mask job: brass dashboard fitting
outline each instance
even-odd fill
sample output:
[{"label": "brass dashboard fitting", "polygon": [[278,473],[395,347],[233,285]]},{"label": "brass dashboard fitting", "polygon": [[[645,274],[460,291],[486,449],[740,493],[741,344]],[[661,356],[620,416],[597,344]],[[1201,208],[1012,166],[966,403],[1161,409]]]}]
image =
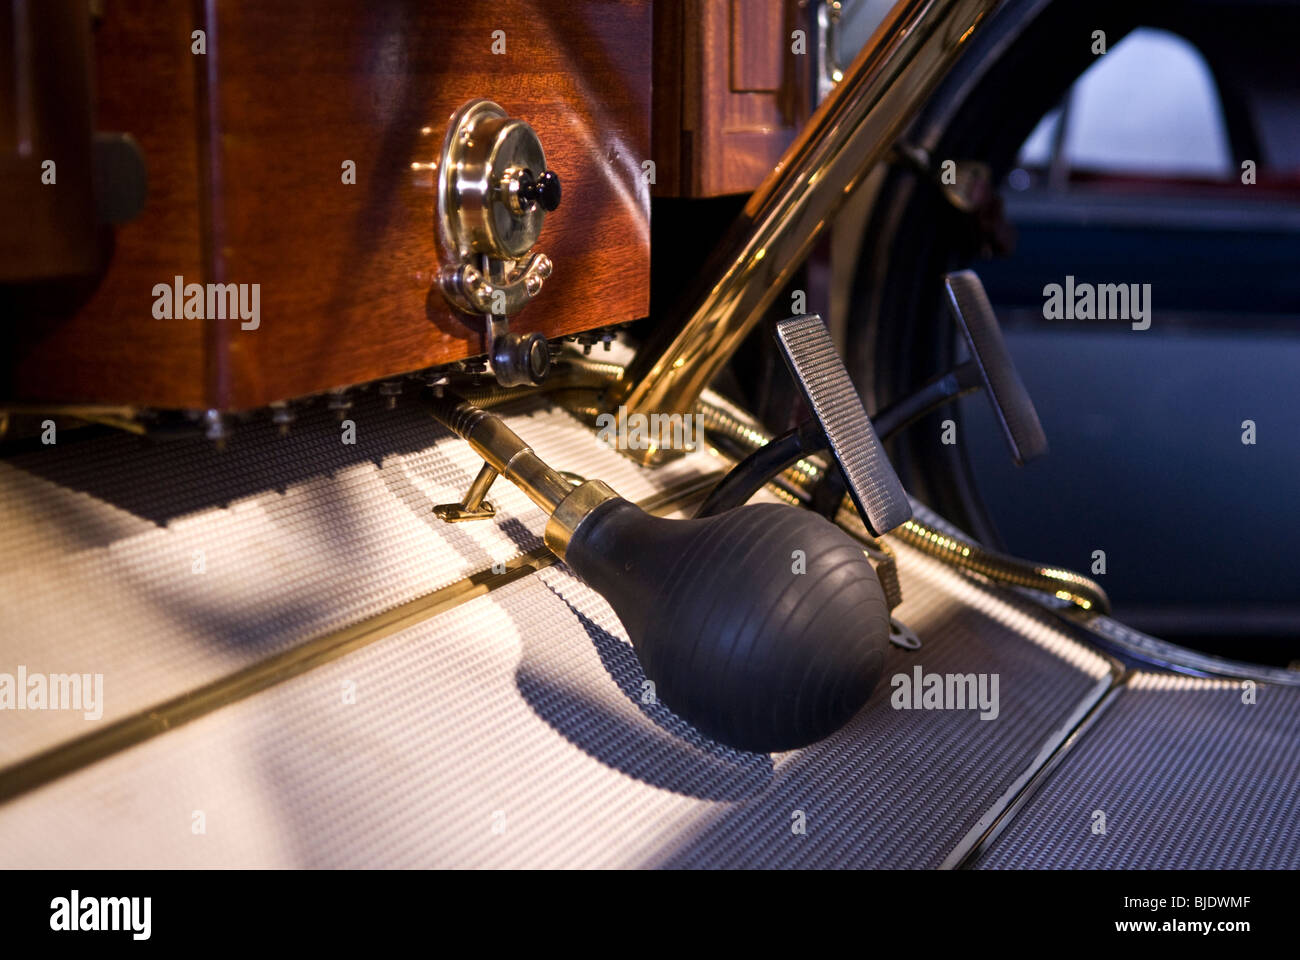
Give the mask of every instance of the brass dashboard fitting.
[{"label": "brass dashboard fitting", "polygon": [[549,173],[541,143],[529,123],[509,116],[499,104],[486,99],[475,99],[464,105],[450,121],[437,164],[438,184],[437,213],[441,254],[449,259],[469,260],[475,253],[503,261],[518,261],[528,254],[540,235],[545,215],[555,207],[540,201],[535,188],[522,200],[520,184],[535,184],[537,177]]},{"label": "brass dashboard fitting", "polygon": [[456,308],[471,314],[506,316],[516,314],[538,295],[554,267],[549,257],[534,250],[547,213],[556,209],[560,195],[559,177],[547,168],[545,155],[534,129],[522,119],[510,117],[500,105],[487,99],[474,99],[453,114],[437,162],[437,244],[441,268],[438,279],[443,293]]},{"label": "brass dashboard fitting", "polygon": [[549,343],[540,333],[520,334],[509,331],[509,317],[518,314],[540,293],[554,266],[549,256],[533,250],[548,212],[556,210],[561,198],[560,177],[546,166],[546,157],[537,134],[525,120],[509,116],[498,103],[482,98],[469,101],[452,116],[437,160],[436,241],[439,262],[438,287],[455,309],[483,317],[485,346],[491,372],[503,387],[541,383],[550,366]]}]

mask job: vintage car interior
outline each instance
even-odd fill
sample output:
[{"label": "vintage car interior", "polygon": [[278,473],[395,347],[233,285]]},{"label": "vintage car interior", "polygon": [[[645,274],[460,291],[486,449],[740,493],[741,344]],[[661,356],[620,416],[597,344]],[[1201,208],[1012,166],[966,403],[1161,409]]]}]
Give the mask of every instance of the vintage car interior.
[{"label": "vintage car interior", "polygon": [[1293,64],[1300,3],[1177,0],[498,0],[488,3],[405,0],[0,0],[0,323],[0,865],[9,868],[332,867],[1098,869],[1300,868],[1300,594],[1294,582],[1300,428],[1300,88]]}]

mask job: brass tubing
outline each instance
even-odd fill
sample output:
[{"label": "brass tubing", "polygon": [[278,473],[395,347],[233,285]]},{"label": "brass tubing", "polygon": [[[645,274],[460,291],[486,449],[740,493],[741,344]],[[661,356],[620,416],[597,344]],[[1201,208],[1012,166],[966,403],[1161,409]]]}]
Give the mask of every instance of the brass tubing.
[{"label": "brass tubing", "polygon": [[452,394],[446,393],[443,397],[433,399],[431,409],[433,415],[453,432],[470,443],[492,469],[515,484],[535,503],[549,515],[553,514],[562,501],[574,492],[574,486],[535,455],[530,447],[499,418]]},{"label": "brass tubing", "polygon": [[[1083,610],[1109,614],[1111,605],[1104,589],[1093,580],[1063,568],[1025,561],[983,548],[962,538],[955,537],[913,518],[890,533],[902,541],[952,565],[979,573],[1001,583],[1021,586],[1045,592],[1072,603]],[[770,435],[752,425],[742,423],[722,409],[703,401],[701,406],[706,432],[722,433],[742,445],[756,448],[767,442]],[[825,468],[809,460],[801,460],[781,474],[787,483],[810,492],[823,474]],[[856,510],[847,494],[840,509]]]},{"label": "brass tubing", "polygon": [[[954,536],[914,518],[890,534],[918,549],[951,565],[978,573],[1000,583],[1020,586],[1048,593],[1073,604],[1081,610],[1109,615],[1110,603],[1104,589],[1092,579],[1064,568],[1023,560],[983,548],[963,538]],[[744,451],[758,449],[769,441],[772,436],[759,426],[736,416],[721,406],[703,400],[698,407],[706,432],[715,438],[725,438]],[[804,458],[781,474],[790,485],[809,492],[824,474],[825,466]],[[608,376],[610,384],[619,382],[619,368],[612,364],[602,364],[598,375]],[[559,393],[576,389],[562,377],[554,385]],[[857,515],[851,499],[846,495],[841,508]],[[502,429],[521,446],[524,442],[501,424]],[[487,400],[499,402],[506,398],[493,395]],[[582,389],[594,391],[595,385],[584,383]],[[541,390],[549,393],[550,381],[542,385]],[[554,510],[534,498],[550,514]],[[588,369],[586,373],[596,375],[597,371]],[[492,416],[479,409],[481,416]],[[461,401],[464,406],[477,409]]]},{"label": "brass tubing", "polygon": [[570,541],[581,524],[602,504],[618,497],[617,493],[601,480],[589,480],[575,486],[561,474],[548,466],[499,418],[470,402],[447,392],[432,401],[431,411],[435,418],[469,443],[486,461],[485,469],[492,469],[515,484],[549,516],[543,538],[546,545],[559,559],[564,559]]},{"label": "brass tubing", "polygon": [[[694,412],[699,396],[803,262],[818,237],[853,190],[885,156],[963,48],[975,28],[1001,0],[900,0],[855,60],[846,76],[825,100],[774,169],[754,193],[705,276],[713,281],[681,324],[662,323],[649,343],[638,352],[625,377],[606,395],[609,409],[624,404],[630,414],[684,414]],[[649,448],[641,458],[647,463],[659,459],[666,452]]]},{"label": "brass tubing", "polygon": [[918,522],[913,518],[891,532],[901,540],[951,564],[985,575],[1001,583],[1021,586],[1053,594],[1060,599],[1067,600],[1084,610],[1110,615],[1110,603],[1105,591],[1093,580],[1063,568],[1025,563],[982,548]]}]

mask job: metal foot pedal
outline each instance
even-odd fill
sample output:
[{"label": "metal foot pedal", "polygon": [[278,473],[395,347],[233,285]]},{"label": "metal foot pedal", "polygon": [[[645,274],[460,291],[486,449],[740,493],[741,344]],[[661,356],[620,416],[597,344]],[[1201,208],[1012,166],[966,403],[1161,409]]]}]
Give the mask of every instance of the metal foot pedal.
[{"label": "metal foot pedal", "polygon": [[974,271],[962,271],[944,276],[950,310],[971,356],[884,409],[869,423],[848,377],[819,318],[813,316],[782,321],[776,328],[783,353],[816,416],[745,457],[711,492],[696,515],[709,517],[746,502],[763,484],[804,457],[830,447],[841,469],[827,472],[812,493],[811,509],[833,519],[840,506],[846,487],[872,535],[878,536],[910,518],[910,509],[880,444],[954,399],[985,389],[1013,458],[1019,466],[1047,452],[1047,442],[1035,408],[1012,361],[983,285]]},{"label": "metal foot pedal", "polygon": [[827,446],[841,469],[851,496],[864,522],[874,537],[887,533],[911,518],[911,507],[900,480],[889,461],[846,370],[820,317],[812,315],[785,320],[776,325],[776,335],[786,361],[826,439]]},{"label": "metal foot pedal", "polygon": [[970,350],[972,365],[990,400],[1015,462],[1021,465],[1045,453],[1048,447],[1047,440],[1034,406],[1007,349],[995,314],[979,277],[971,269],[945,275],[945,287],[950,310]]}]

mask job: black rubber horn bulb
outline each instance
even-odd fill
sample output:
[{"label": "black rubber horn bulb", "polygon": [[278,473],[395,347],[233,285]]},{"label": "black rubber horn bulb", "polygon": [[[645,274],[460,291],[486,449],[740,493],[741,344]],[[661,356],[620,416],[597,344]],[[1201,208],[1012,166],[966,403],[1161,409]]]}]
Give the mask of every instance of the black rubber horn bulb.
[{"label": "black rubber horn bulb", "polygon": [[861,544],[830,522],[809,511],[778,504],[752,504],[706,519],[668,520],[650,516],[623,499],[603,503],[578,528],[567,548],[565,562],[608,600],[624,624],[657,698],[716,741],[741,749],[764,752],[792,749],[820,740],[845,724],[865,704],[883,669],[890,617],[883,591]]}]

